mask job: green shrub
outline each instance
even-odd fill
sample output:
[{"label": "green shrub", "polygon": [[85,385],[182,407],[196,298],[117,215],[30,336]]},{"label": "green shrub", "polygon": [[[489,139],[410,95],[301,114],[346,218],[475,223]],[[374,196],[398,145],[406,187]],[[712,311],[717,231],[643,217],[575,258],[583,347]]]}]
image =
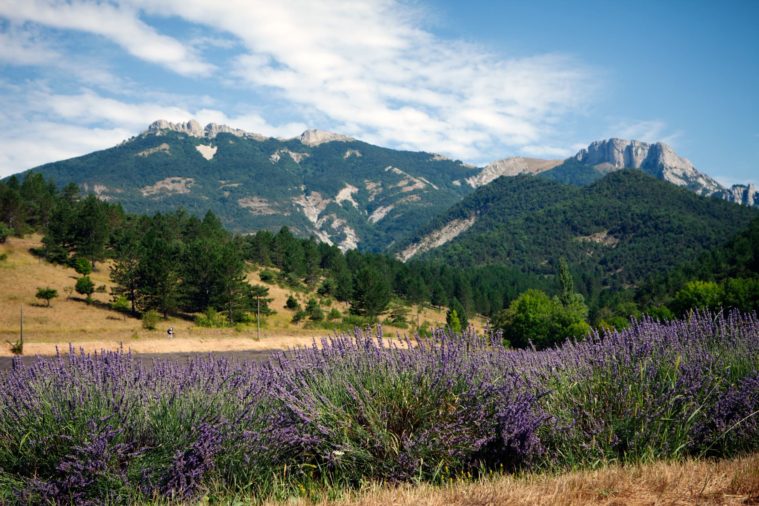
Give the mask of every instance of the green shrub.
[{"label": "green shrub", "polygon": [[298,323],[305,319],[308,315],[304,310],[298,310],[293,316],[291,321],[293,322],[291,323]]},{"label": "green shrub", "polygon": [[313,321],[322,321],[324,318],[324,313],[317,301],[313,298],[310,298],[304,311],[307,313],[309,319]]},{"label": "green shrub", "polygon": [[91,279],[87,276],[83,276],[76,281],[75,290],[80,294],[86,296],[86,300],[88,304],[92,301],[91,296],[94,290],[94,284]]},{"label": "green shrub", "polygon": [[211,328],[222,328],[230,326],[230,322],[224,314],[209,306],[204,313],[196,316],[195,323],[197,326]]},{"label": "green shrub", "polygon": [[287,298],[287,300],[285,306],[286,309],[295,310],[300,310],[301,308],[300,304],[299,303],[295,297],[291,294],[289,294]]},{"label": "green shrub", "polygon": [[93,267],[91,263],[88,259],[80,257],[73,258],[72,266],[75,270],[75,271],[83,276],[87,276],[92,273]]},{"label": "green shrub", "polygon": [[52,288],[48,287],[41,288],[41,287],[37,289],[36,298],[46,301],[47,307],[50,307],[50,301],[58,296],[58,291]]},{"label": "green shrub", "polygon": [[155,330],[161,317],[157,311],[153,310],[149,310],[144,312],[142,316],[142,325],[144,329],[149,330]]},{"label": "green shrub", "polygon": [[274,272],[270,270],[265,269],[260,271],[259,276],[261,281],[268,284],[273,284],[275,281],[275,277],[276,277]]},{"label": "green shrub", "polygon": [[3,223],[0,223],[0,244],[5,243],[8,237],[13,234],[13,230]]},{"label": "green shrub", "polygon": [[111,308],[117,311],[124,313],[130,312],[131,306],[129,299],[123,295],[118,295],[111,303]]},{"label": "green shrub", "polygon": [[342,316],[340,311],[336,308],[332,308],[329,312],[327,316],[327,320],[331,320],[330,321],[338,319]]}]

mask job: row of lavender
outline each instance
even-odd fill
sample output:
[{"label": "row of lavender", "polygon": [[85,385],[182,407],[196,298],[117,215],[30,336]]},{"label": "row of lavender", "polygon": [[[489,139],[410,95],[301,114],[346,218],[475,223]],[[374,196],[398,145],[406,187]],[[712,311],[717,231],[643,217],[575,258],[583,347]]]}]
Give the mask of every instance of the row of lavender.
[{"label": "row of lavender", "polygon": [[585,341],[542,352],[511,351],[488,339],[439,333],[432,339],[397,344],[363,333],[326,340],[311,349],[280,355],[263,364],[235,363],[209,357],[181,365],[163,361],[146,368],[128,354],[71,355],[16,368],[0,378],[0,502],[118,503],[139,500],[186,500],[202,494],[259,498],[321,493],[358,485],[363,481],[443,480],[450,477],[504,469],[585,466],[608,462],[701,455],[730,455],[759,448],[759,322],[754,315],[696,315],[688,320],[665,323],[643,321],[624,332],[592,336]]}]

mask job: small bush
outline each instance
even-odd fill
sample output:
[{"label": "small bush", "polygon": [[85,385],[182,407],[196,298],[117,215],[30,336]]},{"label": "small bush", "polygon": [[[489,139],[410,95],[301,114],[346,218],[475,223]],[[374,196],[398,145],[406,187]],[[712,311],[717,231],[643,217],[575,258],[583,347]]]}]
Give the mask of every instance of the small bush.
[{"label": "small bush", "polygon": [[75,290],[80,294],[86,296],[86,300],[88,305],[92,300],[91,296],[94,290],[94,284],[91,279],[87,276],[83,276],[76,281]]},{"label": "small bush", "polygon": [[295,297],[291,294],[289,294],[285,306],[286,309],[295,310],[299,310],[302,308],[301,307],[299,303]]},{"label": "small bush", "polygon": [[305,311],[307,314],[309,319],[313,321],[322,321],[324,318],[324,313],[318,303],[315,299],[311,298],[308,302]]},{"label": "small bush", "polygon": [[92,264],[88,259],[80,257],[75,257],[72,262],[72,266],[75,270],[75,271],[83,276],[87,276],[92,272],[93,268]]},{"label": "small bush", "polygon": [[142,316],[142,325],[144,329],[149,330],[156,330],[158,323],[160,319],[160,315],[157,311],[153,310],[149,310],[144,312]]},{"label": "small bush", "polygon": [[336,308],[332,308],[329,312],[327,316],[327,319],[331,321],[334,320],[341,318],[341,312]]},{"label": "small bush", "polygon": [[3,223],[0,223],[0,244],[5,243],[8,237],[13,234],[13,230]]},{"label": "small bush", "polygon": [[196,316],[195,320],[195,324],[200,327],[215,328],[222,328],[230,326],[230,322],[224,314],[209,306],[204,313]]},{"label": "small bush", "polygon": [[24,348],[23,341],[19,339],[14,342],[7,341],[10,346],[10,350],[12,354],[17,355],[23,355],[23,346]]},{"label": "small bush", "polygon": [[298,323],[305,319],[308,315],[304,310],[298,310],[293,316],[291,321],[293,322],[291,323]]},{"label": "small bush", "polygon": [[124,313],[130,312],[131,306],[129,299],[123,295],[118,295],[111,303],[111,309]]},{"label": "small bush", "polygon": [[268,284],[273,284],[275,281],[276,276],[274,272],[270,270],[260,270],[259,276],[261,281]]},{"label": "small bush", "polygon": [[58,292],[54,289],[49,287],[46,287],[37,289],[36,298],[46,301],[47,307],[50,307],[50,301],[58,296]]}]

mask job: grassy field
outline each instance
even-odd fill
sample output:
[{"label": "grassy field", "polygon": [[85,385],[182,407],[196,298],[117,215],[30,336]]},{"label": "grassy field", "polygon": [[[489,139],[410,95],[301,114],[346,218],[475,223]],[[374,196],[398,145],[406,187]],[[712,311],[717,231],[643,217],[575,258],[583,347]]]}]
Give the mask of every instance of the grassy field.
[{"label": "grassy field", "polygon": [[[575,506],[591,505],[622,506],[665,505],[734,505],[759,504],[759,453],[741,458],[717,461],[691,460],[683,462],[660,462],[642,465],[612,466],[590,471],[580,471],[556,475],[541,473],[511,476],[498,476],[475,481],[456,481],[440,486],[424,484],[394,487],[380,486],[369,486],[333,501],[289,500],[287,504],[301,506],[333,505],[338,506],[429,506],[552,505]],[[270,502],[267,506],[272,506],[283,503]]]},{"label": "grassy field", "polygon": [[[72,268],[51,264],[31,254],[29,249],[41,246],[41,236],[35,235],[23,238],[10,237],[5,244],[0,244],[0,255],[7,254],[7,258],[0,262],[0,356],[10,356],[10,343],[18,338],[20,314],[23,307],[24,321],[25,355],[55,355],[56,347],[67,349],[69,342],[88,351],[104,349],[113,350],[122,345],[138,353],[195,352],[283,349],[298,346],[309,346],[314,338],[327,335],[331,331],[321,328],[307,328],[302,324],[290,323],[294,312],[284,308],[288,295],[292,294],[304,305],[314,293],[297,291],[275,285],[268,285],[275,314],[267,318],[258,341],[256,326],[232,329],[215,329],[198,327],[190,319],[172,318],[160,322],[155,331],[144,330],[141,321],[110,309],[111,287],[108,264],[99,264],[90,277],[102,291],[93,294],[93,303],[88,305],[81,296],[72,290],[78,275]],[[443,325],[445,321],[444,310],[413,307],[408,318],[416,322],[418,310],[420,322],[428,321],[433,326]],[[49,306],[34,297],[39,287],[52,287],[59,293]],[[344,315],[348,309],[347,304],[333,301],[324,312],[335,306]],[[252,270],[248,276],[250,283],[261,283],[258,271]],[[385,327],[386,334],[404,333],[408,330]],[[165,334],[169,326],[175,329],[175,339],[169,340]],[[476,320],[475,325],[481,328],[482,322]]]}]

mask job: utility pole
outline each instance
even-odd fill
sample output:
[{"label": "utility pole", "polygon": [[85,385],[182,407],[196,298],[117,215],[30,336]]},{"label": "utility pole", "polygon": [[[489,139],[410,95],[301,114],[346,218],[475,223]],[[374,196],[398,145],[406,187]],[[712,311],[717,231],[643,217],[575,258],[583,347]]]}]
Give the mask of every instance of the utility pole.
[{"label": "utility pole", "polygon": [[19,338],[20,345],[20,349],[23,350],[23,305],[21,305],[20,308],[20,340]]},{"label": "utility pole", "polygon": [[256,319],[257,323],[257,339],[260,340],[260,296],[256,296],[257,304],[257,315]]}]

